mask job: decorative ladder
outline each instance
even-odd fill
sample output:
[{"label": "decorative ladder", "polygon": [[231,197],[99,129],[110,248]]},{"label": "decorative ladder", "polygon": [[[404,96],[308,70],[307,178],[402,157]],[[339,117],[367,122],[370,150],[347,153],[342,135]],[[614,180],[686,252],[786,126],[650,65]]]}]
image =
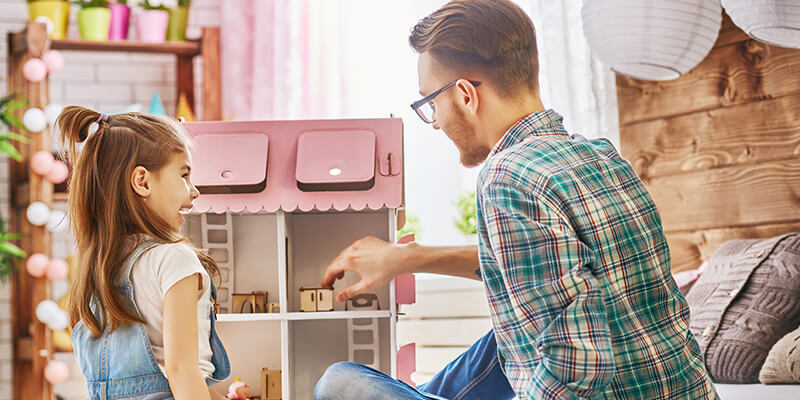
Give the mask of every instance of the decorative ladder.
[{"label": "decorative ladder", "polygon": [[[205,213],[201,214],[202,245],[215,260],[220,268],[221,276],[221,283],[217,289],[218,295],[218,301],[221,313],[229,313],[233,311],[232,304],[232,295],[234,292],[234,259],[233,236],[232,217],[229,211],[224,214],[219,214],[211,215],[211,221],[209,222],[209,214]],[[220,222],[224,217],[224,223]]]},{"label": "decorative ladder", "polygon": [[[348,349],[349,361],[359,363],[376,369],[380,368],[379,348],[378,341],[379,337],[378,332],[378,318],[347,318],[348,332]],[[369,343],[356,343],[364,341],[366,337],[370,337]],[[360,335],[361,331],[368,335]]]}]

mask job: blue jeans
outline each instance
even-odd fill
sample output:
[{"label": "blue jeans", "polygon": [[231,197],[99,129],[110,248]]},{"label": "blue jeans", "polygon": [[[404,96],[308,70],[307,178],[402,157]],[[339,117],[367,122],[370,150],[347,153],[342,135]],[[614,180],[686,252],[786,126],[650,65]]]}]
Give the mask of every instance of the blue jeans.
[{"label": "blue jeans", "polygon": [[326,371],[316,385],[314,399],[319,400],[386,399],[422,399],[475,400],[486,399],[497,400],[512,399],[515,395],[498,362],[496,341],[493,331],[480,339],[465,352],[449,364],[430,381],[415,388],[374,369],[356,363],[342,362],[331,365]]}]

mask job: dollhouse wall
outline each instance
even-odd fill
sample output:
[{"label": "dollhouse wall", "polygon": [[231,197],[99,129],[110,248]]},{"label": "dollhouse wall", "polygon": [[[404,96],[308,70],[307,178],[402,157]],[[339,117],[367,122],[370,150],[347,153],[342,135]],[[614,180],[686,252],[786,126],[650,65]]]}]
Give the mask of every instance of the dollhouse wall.
[{"label": "dollhouse wall", "polygon": [[[387,210],[375,212],[309,213],[287,214],[287,230],[291,249],[288,253],[289,312],[300,312],[300,302],[299,287],[318,286],[328,265],[341,251],[360,238],[370,235],[386,241],[390,241],[390,215]],[[358,275],[350,273],[335,283],[335,294],[355,283],[359,280]],[[389,310],[389,294],[388,287],[373,291],[378,297],[380,310]],[[345,311],[345,303],[334,302],[334,310]]]}]

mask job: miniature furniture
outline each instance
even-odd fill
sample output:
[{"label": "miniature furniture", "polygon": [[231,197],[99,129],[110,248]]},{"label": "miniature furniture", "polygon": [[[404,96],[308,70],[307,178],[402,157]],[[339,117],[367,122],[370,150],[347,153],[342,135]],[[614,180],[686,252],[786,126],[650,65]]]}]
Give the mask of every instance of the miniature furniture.
[{"label": "miniature furniture", "polygon": [[333,288],[319,287],[309,287],[311,288],[300,287],[301,311],[304,312],[327,311],[334,311],[333,300]]},{"label": "miniature furniture", "polygon": [[362,293],[351,298],[347,300],[346,307],[347,310],[374,310],[379,309],[379,304],[377,295],[370,293]]},{"label": "miniature furniture", "polygon": [[262,368],[261,375],[261,393],[260,400],[280,400],[282,395],[282,386],[281,388],[282,375],[280,370],[270,370],[267,368]]},{"label": "miniature furniture", "polygon": [[233,313],[246,313],[244,309],[249,303],[251,313],[263,313],[267,312],[267,304],[268,293],[263,291],[254,291],[247,294],[239,293],[235,293],[232,295],[233,299]]},{"label": "miniature furniture", "polygon": [[[354,241],[370,235],[392,242],[402,221],[403,185],[402,122],[397,118],[340,120],[191,122],[185,125],[194,143],[192,180],[201,192],[185,222],[182,233],[217,260],[222,273],[217,295],[221,311],[216,326],[231,359],[232,376],[256,383],[263,368],[267,368],[269,387],[281,393],[267,393],[268,399],[311,399],[316,382],[328,366],[339,361],[363,362],[390,375],[408,379],[414,359],[413,345],[397,349],[396,330],[398,298],[409,304],[414,302],[413,276],[396,279],[385,287],[374,289],[374,308],[349,309],[334,300],[331,288],[309,287],[320,283],[329,262]],[[272,312],[234,313],[233,293],[247,293],[261,289],[277,295]],[[356,274],[347,274],[336,286],[346,288],[359,280]]]},{"label": "miniature furniture", "polygon": [[[96,42],[71,39],[48,40],[45,23],[28,22],[26,29],[20,32],[10,32],[7,39],[8,81],[8,93],[18,93],[21,99],[27,100],[28,107],[13,112],[21,121],[25,111],[30,107],[44,108],[49,102],[48,77],[39,82],[30,82],[23,77],[23,66],[28,59],[39,56],[48,45],[50,49],[69,51],[149,53],[172,54],[176,59],[176,80],[177,92],[186,96],[189,103],[195,105],[193,60],[200,55],[203,60],[202,92],[203,120],[221,120],[219,28],[204,28],[201,40],[155,44],[130,41]],[[21,267],[15,269],[10,278],[12,298],[11,317],[13,344],[13,399],[52,399],[52,386],[44,378],[44,369],[53,352],[50,333],[44,325],[36,319],[34,309],[41,301],[50,298],[50,286],[46,278],[33,278]],[[10,231],[23,233],[23,238],[16,243],[29,254],[40,253],[51,256],[51,234],[42,226],[31,226],[25,217],[25,210],[31,202],[42,201],[52,208],[53,202],[66,201],[66,193],[54,193],[52,183],[29,170],[28,165],[31,156],[40,150],[51,151],[50,130],[46,129],[29,135],[29,144],[16,145],[24,160],[18,163],[9,157],[9,179],[11,208],[9,218],[11,222]],[[20,135],[28,133],[16,130]]]},{"label": "miniature furniture", "polygon": [[270,302],[272,303],[269,303],[268,313],[271,313],[280,312],[280,303],[274,302]]}]

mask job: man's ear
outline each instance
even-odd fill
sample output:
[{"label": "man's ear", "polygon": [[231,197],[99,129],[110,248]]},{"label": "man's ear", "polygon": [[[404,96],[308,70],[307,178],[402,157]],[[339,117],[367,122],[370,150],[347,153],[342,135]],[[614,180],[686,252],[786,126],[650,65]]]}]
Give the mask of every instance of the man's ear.
[{"label": "man's ear", "polygon": [[145,198],[149,197],[151,192],[150,189],[150,180],[152,179],[152,175],[147,169],[142,166],[136,166],[133,172],[132,172],[130,181],[133,189],[139,197]]},{"label": "man's ear", "polygon": [[477,114],[479,104],[478,93],[475,86],[468,80],[463,79],[459,79],[456,85],[458,92],[460,105],[464,107],[472,116]]}]

